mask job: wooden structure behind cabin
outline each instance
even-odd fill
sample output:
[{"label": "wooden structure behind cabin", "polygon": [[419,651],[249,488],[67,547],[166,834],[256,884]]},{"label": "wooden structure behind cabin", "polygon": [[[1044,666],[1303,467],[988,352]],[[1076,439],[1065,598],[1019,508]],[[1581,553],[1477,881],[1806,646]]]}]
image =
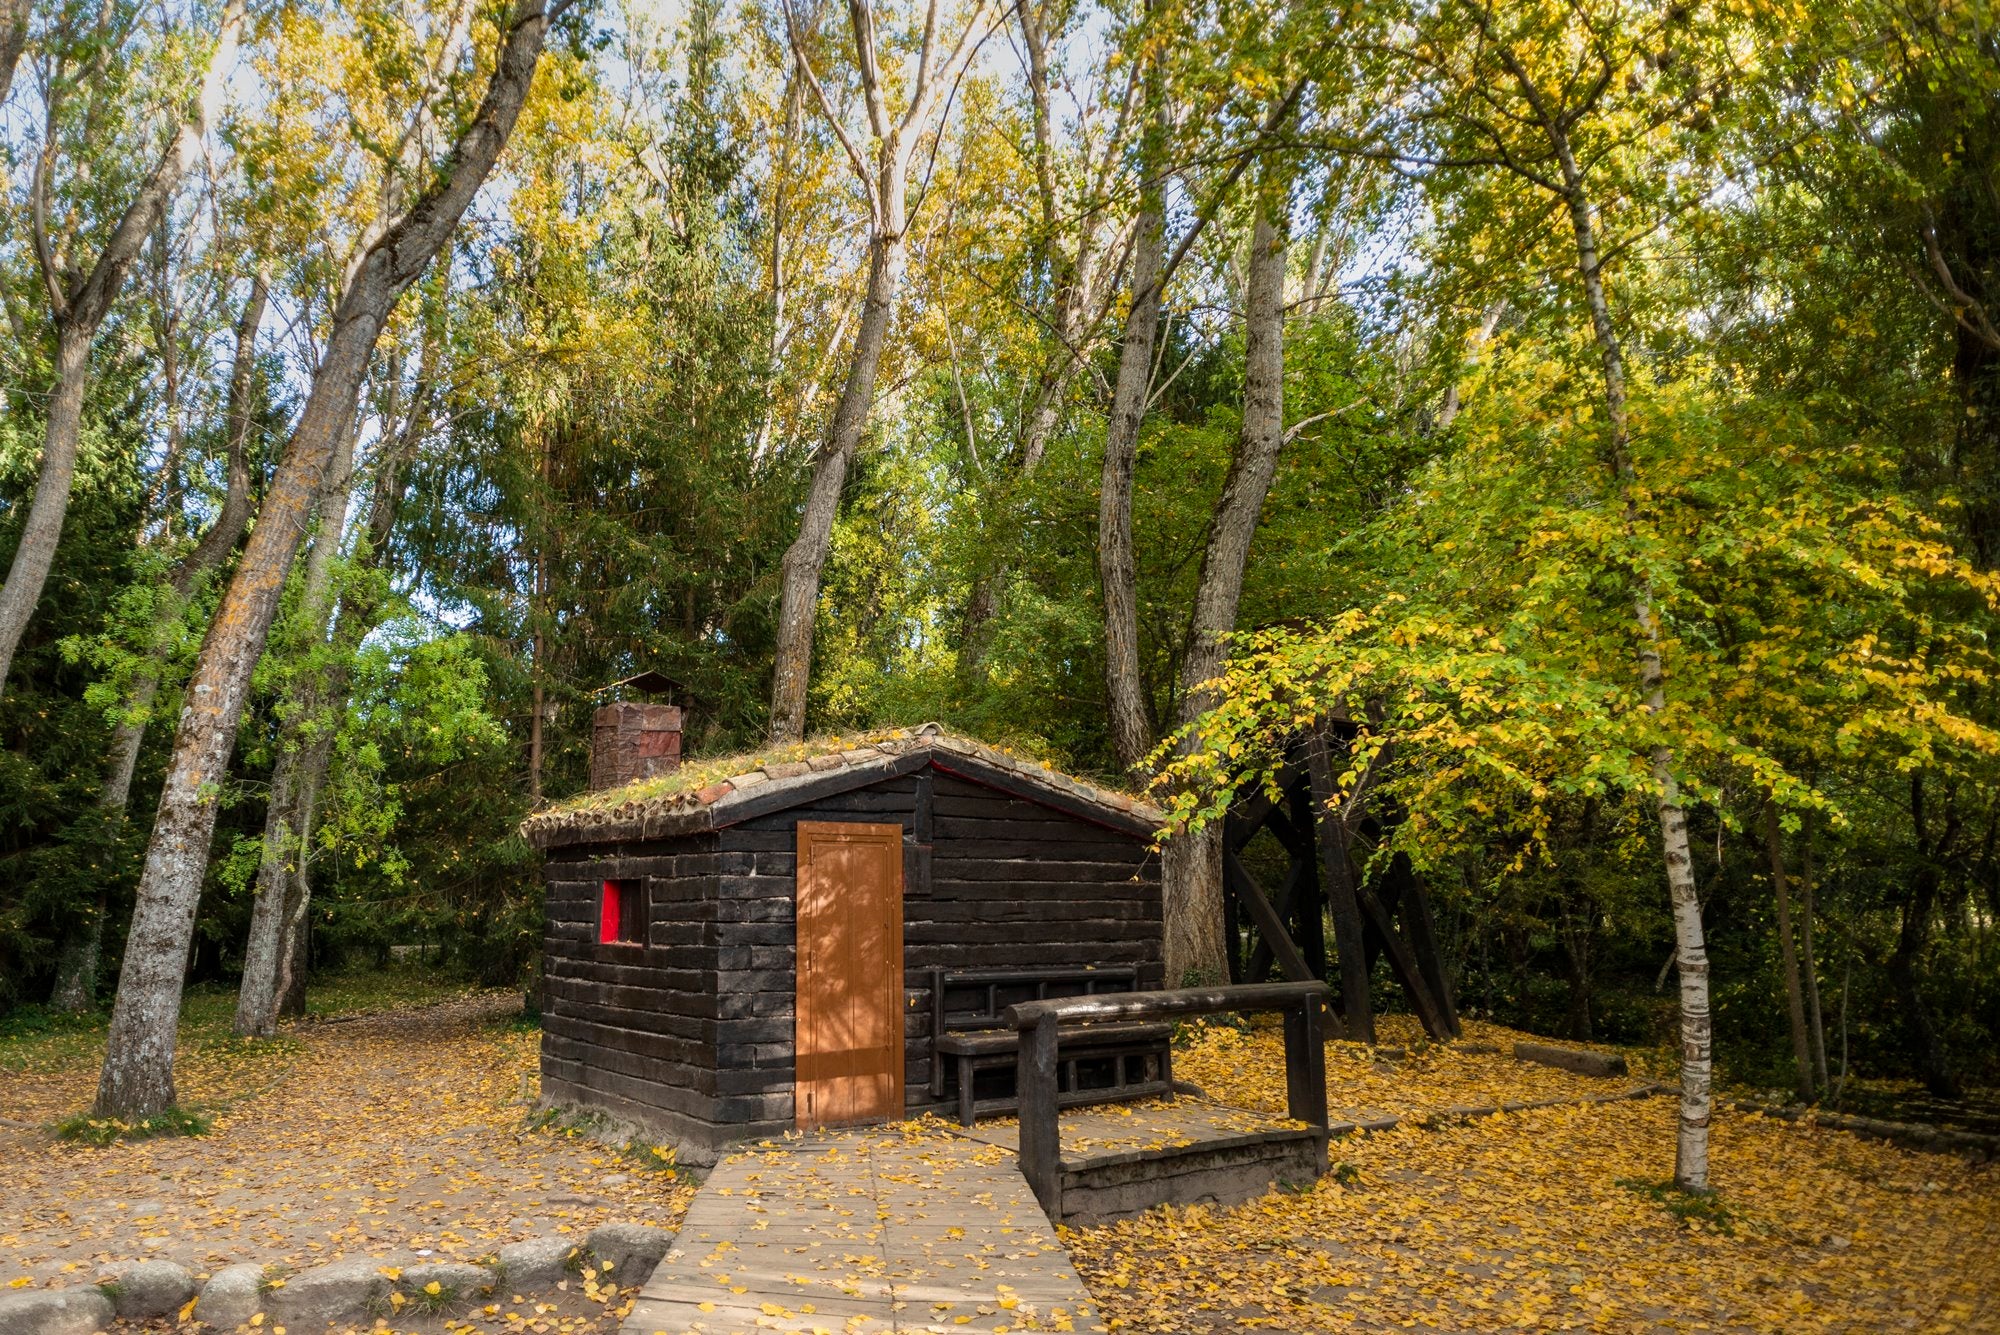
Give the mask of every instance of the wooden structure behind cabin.
[{"label": "wooden structure behind cabin", "polygon": [[1034,976],[1117,971],[1126,989],[1162,986],[1162,904],[1152,840],[1160,814],[1129,796],[1090,786],[930,725],[761,759],[680,770],[529,818],[522,832],[546,854],[547,918],[543,981],[542,1091],[545,1102],[604,1111],[677,1145],[687,1162],[708,1162],[725,1142],[803,1127],[896,1119],[948,1103],[952,1093],[932,1068],[938,977],[992,970],[1019,977],[1001,986],[1001,1005],[1040,996]]},{"label": "wooden structure behind cabin", "polygon": [[[1367,855],[1387,841],[1391,817],[1373,790],[1378,768],[1373,761],[1345,792],[1336,783],[1335,748],[1351,744],[1355,729],[1342,719],[1327,719],[1295,736],[1269,782],[1243,795],[1225,817],[1222,841],[1225,927],[1231,983],[1258,984],[1275,975],[1294,982],[1336,981],[1334,1034],[1361,1042],[1376,1042],[1370,982],[1378,956],[1387,955],[1392,973],[1430,1037],[1443,1041],[1457,1037],[1461,1028],[1426,886],[1405,854],[1396,852],[1373,883],[1363,872]],[[1268,836],[1284,873],[1271,894],[1250,866],[1260,836]],[[1329,956],[1326,926],[1330,921],[1334,942]]]}]

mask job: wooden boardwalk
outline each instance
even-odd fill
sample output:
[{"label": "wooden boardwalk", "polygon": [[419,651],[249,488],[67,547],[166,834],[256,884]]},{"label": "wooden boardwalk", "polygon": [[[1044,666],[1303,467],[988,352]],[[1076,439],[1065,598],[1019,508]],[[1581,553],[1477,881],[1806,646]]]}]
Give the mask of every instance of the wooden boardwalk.
[{"label": "wooden boardwalk", "polygon": [[687,1211],[675,1244],[643,1289],[623,1327],[623,1335],[754,1335],[767,1331],[865,1335],[883,1332],[1103,1331],[1095,1307],[1007,1149],[955,1136],[908,1137],[893,1128],[872,1128],[769,1143],[719,1163]]}]

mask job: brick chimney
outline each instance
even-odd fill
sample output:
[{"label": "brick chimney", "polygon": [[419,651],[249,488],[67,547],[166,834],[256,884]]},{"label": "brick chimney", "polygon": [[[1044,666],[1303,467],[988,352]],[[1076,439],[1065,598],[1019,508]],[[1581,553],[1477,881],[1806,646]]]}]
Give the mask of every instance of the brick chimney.
[{"label": "brick chimney", "polygon": [[622,701],[598,707],[594,717],[590,786],[593,791],[618,787],[634,781],[677,770],[680,766],[682,738],[682,708],[672,705]]}]

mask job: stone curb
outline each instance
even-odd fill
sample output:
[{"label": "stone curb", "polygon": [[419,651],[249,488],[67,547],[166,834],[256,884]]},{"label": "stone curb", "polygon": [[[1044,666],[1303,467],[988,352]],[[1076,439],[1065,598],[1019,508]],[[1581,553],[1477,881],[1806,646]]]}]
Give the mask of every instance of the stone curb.
[{"label": "stone curb", "polygon": [[673,1242],[674,1231],[632,1222],[602,1225],[581,1239],[557,1236],[506,1244],[478,1264],[410,1253],[345,1258],[288,1274],[275,1274],[263,1266],[242,1263],[217,1270],[203,1283],[176,1262],[140,1261],[88,1288],[0,1290],[0,1332],[4,1335],[94,1335],[116,1318],[136,1320],[176,1316],[192,1298],[192,1320],[219,1331],[244,1329],[262,1312],[267,1325],[277,1321],[311,1329],[336,1321],[359,1321],[413,1307],[447,1307],[503,1290],[520,1293],[545,1292],[586,1271],[622,1289],[642,1287]]}]

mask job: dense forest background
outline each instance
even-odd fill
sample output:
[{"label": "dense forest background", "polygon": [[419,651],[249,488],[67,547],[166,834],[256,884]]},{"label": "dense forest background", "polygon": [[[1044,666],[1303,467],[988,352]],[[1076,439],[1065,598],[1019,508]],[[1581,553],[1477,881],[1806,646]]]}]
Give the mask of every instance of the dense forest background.
[{"label": "dense forest background", "polygon": [[[498,165],[439,256],[395,303],[286,582],[226,772],[205,780],[219,813],[196,914],[190,977],[238,978],[260,887],[301,907],[311,968],[384,961],[400,946],[495,985],[524,982],[541,944],[538,866],[517,822],[585,786],[594,691],[645,668],[682,683],[692,755],[753,748],[772,736],[803,525],[829,524],[805,623],[805,728],[829,733],[932,720],[1134,788],[1177,755],[1167,786],[1194,807],[1256,772],[1286,728],[1339,709],[1392,821],[1363,861],[1376,876],[1402,851],[1429,885],[1464,1008],[1574,1039],[1672,1042],[1675,925],[1659,848],[1662,774],[1683,806],[1726,1078],[1794,1085],[1789,969],[1827,1064],[1806,1086],[1914,1080],[1941,1097],[2000,1078],[2000,719],[1989,640],[2000,618],[2000,38],[1987,0],[1957,3],[1214,6],[1165,0],[1034,0],[942,10],[966,57],[925,103],[920,10],[631,1],[565,14]],[[252,5],[211,114],[191,110],[223,13],[208,5],[56,0],[0,22],[20,60],[0,113],[6,185],[0,255],[0,560],[15,559],[63,383],[80,385],[80,433],[66,522],[0,695],[0,1008],[98,1008],[112,995],[189,673],[297,417],[373,216],[424,176],[475,103],[507,5],[431,0]],[[1253,524],[1223,685],[1203,686],[1217,549],[1258,441],[1273,470]],[[92,266],[192,124],[196,133],[95,327],[76,333]],[[1107,451],[1129,450],[1132,653],[1106,632]],[[1666,636],[1663,709],[1634,670],[1633,588]],[[858,15],[881,27],[893,137],[872,129]],[[879,297],[886,319],[852,450],[842,411]],[[1625,400],[1607,411],[1607,348],[1616,347]]]}]

